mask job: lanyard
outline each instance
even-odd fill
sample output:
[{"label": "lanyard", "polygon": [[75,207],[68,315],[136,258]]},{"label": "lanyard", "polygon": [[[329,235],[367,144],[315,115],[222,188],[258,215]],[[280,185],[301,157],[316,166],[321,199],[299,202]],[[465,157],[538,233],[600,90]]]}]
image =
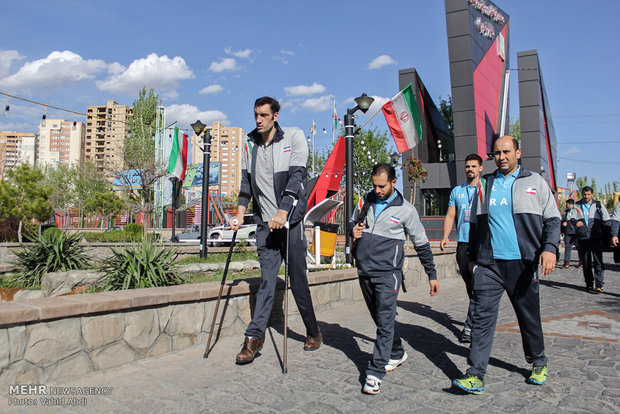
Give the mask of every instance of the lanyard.
[{"label": "lanyard", "polygon": [[472,208],[471,207],[475,194],[476,190],[474,187],[474,190],[472,194],[470,194],[469,187],[471,186],[467,185],[465,189],[466,189],[468,200],[468,208]]}]

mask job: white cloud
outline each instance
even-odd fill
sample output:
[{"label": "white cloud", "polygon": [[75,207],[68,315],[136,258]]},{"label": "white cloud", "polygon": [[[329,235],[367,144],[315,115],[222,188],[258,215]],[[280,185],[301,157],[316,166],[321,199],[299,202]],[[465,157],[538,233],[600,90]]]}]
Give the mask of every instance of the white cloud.
[{"label": "white cloud", "polygon": [[248,48],[249,49],[244,49],[236,51],[233,51],[231,47],[226,47],[225,49],[225,53],[229,55],[232,55],[239,58],[249,59],[253,52],[253,50]]},{"label": "white cloud", "polygon": [[311,86],[305,85],[301,85],[286,87],[284,89],[287,94],[293,96],[309,96],[317,94],[324,93],[326,88],[322,85],[315,82]]},{"label": "white cloud", "polygon": [[85,60],[76,53],[69,51],[54,51],[45,58],[26,63],[13,75],[0,79],[0,87],[12,90],[16,89],[43,88],[52,89],[70,83],[94,78],[95,74],[108,68],[108,66],[103,60]]},{"label": "white cloud", "polygon": [[369,64],[367,68],[371,70],[380,68],[387,65],[393,65],[397,63],[397,62],[392,59],[389,55],[384,54],[377,57],[371,62]]},{"label": "white cloud", "polygon": [[22,60],[24,57],[20,55],[17,51],[13,50],[4,50],[0,52],[0,79],[8,75],[13,61]]},{"label": "white cloud", "polygon": [[212,62],[209,68],[209,70],[213,72],[218,73],[225,71],[230,71],[237,70],[238,68],[235,58],[224,58],[219,62]]},{"label": "white cloud", "polygon": [[281,49],[279,55],[274,56],[274,59],[281,61],[284,65],[289,63],[289,57],[291,57],[295,55],[296,54],[292,51]]},{"label": "white cloud", "polygon": [[330,94],[315,98],[310,98],[305,100],[299,105],[301,108],[310,110],[316,112],[320,112],[328,109],[333,108],[333,103],[334,95]]},{"label": "white cloud", "polygon": [[573,146],[565,152],[566,155],[570,154],[581,153],[582,151],[577,146]]},{"label": "white cloud", "polygon": [[177,121],[178,127],[188,127],[197,120],[200,120],[203,124],[210,125],[214,122],[220,122],[224,124],[228,124],[227,116],[222,111],[214,110],[201,111],[195,106],[187,104],[176,105],[171,105],[166,108],[166,119],[170,121]]},{"label": "white cloud", "polygon": [[223,87],[221,85],[217,84],[213,84],[208,86],[207,86],[200,91],[199,93],[202,94],[216,94],[222,91],[223,89]]},{"label": "white cloud", "polygon": [[169,97],[174,98],[178,96],[177,90],[179,80],[190,79],[194,78],[193,72],[187,65],[184,59],[178,56],[171,59],[166,55],[160,56],[152,52],[145,58],[138,59],[133,61],[126,70],[116,65],[110,65],[111,75],[105,81],[97,81],[97,87],[101,90],[113,92],[128,95],[135,95],[142,87],[153,88],[159,93]]}]

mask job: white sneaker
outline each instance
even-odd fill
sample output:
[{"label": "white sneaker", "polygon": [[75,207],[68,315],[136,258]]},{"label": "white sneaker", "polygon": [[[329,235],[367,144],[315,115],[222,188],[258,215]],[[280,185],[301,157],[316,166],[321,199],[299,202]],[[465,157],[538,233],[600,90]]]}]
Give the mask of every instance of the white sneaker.
[{"label": "white sneaker", "polygon": [[372,394],[374,395],[379,393],[381,384],[381,380],[376,377],[372,375],[368,375],[366,378],[366,381],[362,390],[362,392],[368,394]]},{"label": "white sneaker", "polygon": [[408,356],[406,352],[404,352],[403,356],[399,359],[390,359],[388,363],[385,367],[386,372],[390,372],[395,370],[398,366],[402,365],[408,358]]}]

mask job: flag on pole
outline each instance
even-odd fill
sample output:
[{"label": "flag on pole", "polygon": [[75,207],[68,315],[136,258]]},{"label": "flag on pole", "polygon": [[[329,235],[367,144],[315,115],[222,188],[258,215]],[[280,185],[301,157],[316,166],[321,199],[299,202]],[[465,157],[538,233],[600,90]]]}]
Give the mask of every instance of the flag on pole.
[{"label": "flag on pole", "polygon": [[337,129],[338,125],[338,121],[336,109],[336,102],[334,99],[333,116],[333,123],[332,130],[334,131]]},{"label": "flag on pole", "polygon": [[316,125],[314,119],[312,122],[312,125],[310,129],[310,133],[312,134],[316,134]]},{"label": "flag on pole", "polygon": [[382,107],[386,121],[394,139],[398,152],[402,153],[416,146],[417,142],[422,140],[422,127],[419,112],[411,84],[409,84],[391,100]]},{"label": "flag on pole", "polygon": [[184,133],[179,138],[179,131],[178,127],[175,127],[174,134],[173,143],[168,166],[168,173],[175,176],[182,181],[185,177],[187,166],[188,139],[188,135]]}]

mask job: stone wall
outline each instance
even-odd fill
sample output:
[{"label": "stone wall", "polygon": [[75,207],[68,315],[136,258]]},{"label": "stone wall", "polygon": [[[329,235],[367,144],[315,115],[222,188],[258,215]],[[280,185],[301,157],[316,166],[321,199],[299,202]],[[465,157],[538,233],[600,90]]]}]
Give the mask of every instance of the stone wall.
[{"label": "stone wall", "polygon": [[[17,303],[0,303],[0,390],[7,390],[9,384],[35,384],[70,376],[75,376],[207,342],[220,285],[219,281],[170,287],[96,293],[28,300]],[[242,335],[250,320],[254,298],[260,279],[230,280],[226,285],[213,335]],[[345,305],[362,299],[355,268],[342,270],[314,272],[308,274],[312,297],[316,312]],[[406,260],[407,287],[428,283],[418,258],[410,255]],[[457,275],[453,254],[436,254],[435,261],[440,279]],[[277,323],[282,319],[283,281],[279,281],[272,321]],[[289,307],[291,320],[299,318],[295,305]]]}]

